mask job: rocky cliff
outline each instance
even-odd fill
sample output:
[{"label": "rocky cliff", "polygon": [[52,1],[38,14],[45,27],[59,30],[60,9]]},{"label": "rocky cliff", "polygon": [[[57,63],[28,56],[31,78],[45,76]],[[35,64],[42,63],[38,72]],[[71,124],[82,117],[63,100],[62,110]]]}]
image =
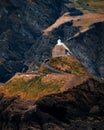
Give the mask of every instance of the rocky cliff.
[{"label": "rocky cliff", "polygon": [[99,83],[101,82],[92,79],[88,79],[87,81],[73,89],[69,89],[69,90],[63,93],[55,94],[44,97],[37,101],[31,101],[21,100],[19,96],[7,97],[6,98],[4,94],[0,94],[0,129],[3,130],[54,130],[86,130],[90,129],[95,130],[103,130],[104,128],[104,103],[103,105],[104,99],[104,83]]},{"label": "rocky cliff", "polygon": [[[50,25],[56,20],[59,15],[60,10],[57,7],[58,4],[61,4],[61,2],[57,1],[52,1],[52,2],[49,0],[48,2],[34,1],[25,0],[21,1],[22,0],[17,1],[11,0],[6,0],[2,1],[2,0],[0,2],[0,71],[0,81],[4,81],[10,77],[10,76],[16,72],[21,71],[27,69],[27,68],[25,65],[26,59],[33,59],[35,58],[39,60],[42,52],[41,51],[39,48],[40,45],[41,47],[41,43],[37,42],[36,42],[42,35],[42,30]],[[28,51],[32,48],[33,45],[35,49],[36,50],[32,51],[33,55],[28,55]],[[49,10],[47,12],[47,8],[50,6]],[[53,9],[54,6],[54,11]],[[44,11],[43,9],[44,7]]]},{"label": "rocky cliff", "polygon": [[86,32],[78,34],[80,35],[75,38],[72,38],[72,40],[69,40],[68,43],[70,49],[73,53],[73,55],[79,59],[87,69],[88,70],[93,74],[99,77],[100,77],[104,78],[104,55],[103,57],[104,51],[104,36],[103,38],[104,30],[104,23],[100,22],[100,23],[93,24],[91,27],[91,29]]},{"label": "rocky cliff", "polygon": [[[34,69],[34,65],[39,65],[40,62],[44,59],[51,56],[51,51],[54,45],[55,45],[58,38],[60,36],[64,43],[68,38],[69,38],[76,34],[76,33],[80,31],[81,27],[85,26],[90,25],[95,22],[103,21],[103,14],[90,14],[92,13],[85,14],[82,10],[76,9],[76,7],[73,2],[72,2],[68,0],[56,0],[58,1],[52,0],[45,1],[39,0],[4,0],[0,0],[0,82],[4,82],[6,81],[17,72],[25,71],[29,68],[30,68]],[[103,49],[104,47],[102,47],[104,40],[102,36],[101,30],[104,31],[102,23],[99,23],[95,26],[89,31],[85,33],[80,35],[78,39],[82,41],[78,43],[78,48],[82,48],[82,45],[85,51],[87,49],[85,48],[90,48],[88,52],[81,51],[82,55],[78,54],[80,53],[80,49],[76,51],[75,43],[76,45],[76,40],[70,41],[73,54],[83,62],[82,58],[83,59],[86,59],[85,58],[88,53],[86,64],[84,60],[84,65],[89,69],[88,65],[89,66],[91,66],[90,71],[94,74],[98,76],[104,77],[104,74],[102,73],[103,69],[103,61],[102,55],[104,50]],[[87,37],[91,34],[93,36],[89,37]],[[93,49],[91,50],[90,46],[92,47],[93,45]],[[85,44],[85,40],[88,42]],[[84,38],[85,36],[87,38],[85,39]],[[92,54],[93,52],[93,56],[92,58]],[[98,64],[99,59],[100,61]],[[99,43],[99,48],[98,46]],[[74,50],[75,47],[75,52]]]}]

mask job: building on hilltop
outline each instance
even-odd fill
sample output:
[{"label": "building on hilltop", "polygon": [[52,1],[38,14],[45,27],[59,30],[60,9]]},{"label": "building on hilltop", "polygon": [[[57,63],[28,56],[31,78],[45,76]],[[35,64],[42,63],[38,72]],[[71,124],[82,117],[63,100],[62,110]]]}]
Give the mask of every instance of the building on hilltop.
[{"label": "building on hilltop", "polygon": [[62,43],[60,39],[59,40],[58,38],[57,43],[53,49],[52,50],[52,57],[54,58],[55,57],[66,56],[71,54],[71,53],[68,47],[63,43]]}]

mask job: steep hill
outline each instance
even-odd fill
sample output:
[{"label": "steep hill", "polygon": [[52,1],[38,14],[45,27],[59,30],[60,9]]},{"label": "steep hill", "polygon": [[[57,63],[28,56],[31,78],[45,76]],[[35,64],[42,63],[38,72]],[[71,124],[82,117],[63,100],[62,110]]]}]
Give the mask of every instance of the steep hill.
[{"label": "steep hill", "polygon": [[[36,75],[31,76],[30,74],[19,74],[21,75],[16,74],[13,78],[4,85],[1,88],[0,86],[0,91],[1,93],[5,93],[7,96],[11,96],[18,95],[23,99],[32,99],[36,100],[47,95],[60,92],[62,87],[73,75],[69,75],[55,74],[54,73],[52,74]],[[88,78],[87,77],[83,78],[84,79]]]},{"label": "steep hill", "polygon": [[[103,10],[95,12],[91,12],[87,11],[77,8],[76,4],[69,0],[50,0],[46,1],[40,0],[5,0],[0,0],[0,82],[5,82],[17,72],[25,71],[31,68],[33,70],[35,65],[39,65],[43,59],[47,58],[51,56],[51,50],[54,45],[55,45],[58,38],[60,36],[63,41],[64,42],[80,32],[86,31],[88,30],[90,25],[96,22],[103,21],[104,21],[104,17]],[[96,37],[96,32],[94,31],[98,29],[97,38],[98,39],[93,41],[94,45],[93,47],[95,51],[98,44],[96,40],[100,41],[101,38],[103,42],[99,42],[99,45],[100,54],[98,54],[98,57],[102,57],[103,51],[102,43],[104,42],[101,31],[99,27],[103,30],[104,30],[102,25],[103,24],[99,23],[95,26],[93,26],[93,28],[91,32],[93,33],[93,37]],[[86,66],[91,65],[91,72],[94,71],[93,74],[98,75],[96,76],[104,77],[104,74],[103,74],[97,69],[98,72],[95,72],[94,66],[88,62],[88,64],[83,64]],[[102,58],[100,63],[94,60],[95,64],[97,64],[97,68],[99,68],[99,63],[103,64],[103,60]],[[81,43],[84,42],[84,41],[80,35]],[[84,49],[89,48],[89,45],[88,45],[83,47],[86,48]],[[76,50],[72,52],[75,57]],[[81,60],[80,55],[76,56]],[[89,31],[83,34],[83,35],[87,33],[91,34]],[[95,56],[93,58],[97,58],[95,53],[94,51]],[[71,48],[74,48],[73,44],[71,44],[73,47]],[[81,47],[82,45],[83,44],[78,45]],[[91,54],[88,51],[89,55]],[[82,55],[84,55],[82,51]],[[92,38],[87,38],[90,39]]]},{"label": "steep hill", "polygon": [[[58,70],[55,72],[65,74],[75,74],[79,76],[83,75],[87,75],[91,76],[91,75],[84,67],[76,58],[70,55],[68,56],[64,56],[52,58],[47,59],[45,62],[43,62],[39,69],[40,72],[44,73],[47,72],[45,73],[50,72],[54,72],[54,70]],[[52,68],[54,69],[51,69]]]},{"label": "steep hill", "polygon": [[[29,0],[22,0],[17,1],[9,0],[3,0],[5,1],[0,0],[0,71],[0,81],[4,81],[7,79],[16,72],[18,72],[26,69],[27,70],[28,68],[25,64],[27,58],[26,57],[26,53],[28,56],[28,51],[31,49],[32,45],[36,48],[37,46],[37,49],[39,45],[38,41],[36,44],[36,40],[40,38],[38,37],[41,37],[42,30],[50,25],[56,20],[58,16],[60,11],[58,7],[57,9],[57,5],[61,3],[59,1],[55,1],[41,2],[41,0],[39,1],[33,2]],[[40,58],[40,54],[41,50],[38,50],[38,54],[36,50],[32,52],[35,57],[36,53],[38,55],[35,59],[39,56],[38,61]],[[51,4],[52,4],[48,12],[47,9],[50,5]],[[53,7],[54,5],[54,10],[52,9]],[[44,6],[44,10],[42,9]],[[34,59],[34,58],[33,56],[32,59]]]},{"label": "steep hill", "polygon": [[70,49],[73,53],[73,55],[79,59],[79,61],[81,61],[86,68],[88,70],[93,74],[99,77],[100,77],[104,78],[104,57],[103,55],[104,51],[103,47],[104,49],[104,39],[103,35],[104,31],[104,21],[103,23],[99,23],[93,24],[92,28],[86,32],[82,33],[80,33],[77,37],[73,38],[72,39],[72,40],[67,41]]},{"label": "steep hill", "polygon": [[6,95],[0,94],[0,129],[3,130],[7,130],[11,129],[16,130],[56,130],[86,130],[90,129],[95,130],[104,130],[104,103],[103,105],[104,99],[104,83],[99,83],[101,82],[92,79],[88,79],[87,81],[73,89],[69,89],[67,92],[56,94],[50,95],[40,99],[37,102],[33,100],[33,101],[27,100],[29,101],[23,100],[21,100],[19,96],[7,97],[4,96]]},{"label": "steep hill", "polygon": [[[52,58],[51,57],[49,66],[54,69],[50,70],[51,69],[47,68],[47,63],[43,63],[40,68],[38,74],[30,73],[16,73],[14,77],[12,78],[2,86],[0,87],[0,91],[1,93],[5,93],[6,96],[11,96],[18,95],[23,99],[29,99],[36,100],[47,95],[53,94],[65,91],[69,89],[70,88],[75,87],[81,84],[87,80],[89,78],[94,77],[89,73],[87,72],[78,60],[71,56],[68,57],[64,57]],[[58,70],[56,71],[53,70]]]}]

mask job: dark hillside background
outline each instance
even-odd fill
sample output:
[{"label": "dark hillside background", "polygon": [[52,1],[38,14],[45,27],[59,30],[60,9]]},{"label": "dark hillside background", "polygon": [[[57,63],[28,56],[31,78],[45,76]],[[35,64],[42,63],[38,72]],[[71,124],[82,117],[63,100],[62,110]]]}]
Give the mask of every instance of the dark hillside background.
[{"label": "dark hillside background", "polygon": [[[70,12],[71,17],[72,16],[76,16],[83,15],[83,12],[75,8],[74,4],[68,0],[46,0],[48,1],[40,0],[4,0],[0,0],[0,82],[4,82],[6,81],[17,72],[21,72],[25,71],[29,69],[33,70],[35,65],[39,65],[43,60],[51,56],[51,50],[56,43],[58,38],[59,38],[59,35],[64,43],[68,37],[72,36],[78,32],[80,27],[77,27],[73,26],[73,21],[68,22],[61,25],[56,29],[50,32],[47,36],[43,35],[43,30],[47,28],[51,25],[61,16],[66,12]],[[97,76],[104,77],[104,56],[103,58],[104,50],[104,43],[103,45],[104,40],[103,36],[104,28],[103,23],[99,23],[94,25],[93,24],[93,28],[87,32],[82,34],[77,38],[67,42],[66,44],[69,46],[72,51],[74,56],[75,56],[83,62],[86,68],[88,68],[91,72]],[[68,4],[71,6],[66,6],[66,4]]]}]

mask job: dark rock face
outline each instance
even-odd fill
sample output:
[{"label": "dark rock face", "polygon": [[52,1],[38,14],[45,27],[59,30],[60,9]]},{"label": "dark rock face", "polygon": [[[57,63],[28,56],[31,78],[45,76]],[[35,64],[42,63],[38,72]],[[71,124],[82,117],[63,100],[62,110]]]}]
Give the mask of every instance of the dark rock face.
[{"label": "dark rock face", "polygon": [[[4,66],[7,72],[7,74],[11,73],[13,75],[15,72],[22,71],[23,68],[26,61],[26,55],[28,55],[28,52],[32,46],[32,44],[35,48],[38,47],[38,43],[36,43],[36,40],[41,36],[42,30],[52,24],[56,20],[59,15],[60,11],[58,7],[56,6],[61,4],[59,0],[57,1],[52,1],[50,0],[47,2],[36,1],[34,2],[33,3],[27,0],[18,0],[20,1],[14,0],[3,0],[5,1],[0,0],[0,66]],[[4,81],[7,80],[7,76],[3,74],[4,69],[3,71],[0,72],[0,73],[4,79],[1,79],[0,77],[0,81]],[[38,52],[36,51],[37,52],[33,51],[34,55],[40,55],[41,50],[38,50]],[[50,6],[49,10],[47,12],[47,8]],[[31,55],[28,57],[30,60]],[[53,8],[54,6],[54,10]]]},{"label": "dark rock face", "polygon": [[[67,38],[68,38],[79,32],[79,27],[74,27],[73,25],[73,21],[70,21],[61,25],[57,28],[50,32],[48,36],[43,35],[43,30],[47,28],[51,25],[61,16],[66,12],[69,12],[70,17],[71,16],[76,16],[83,15],[83,13],[79,10],[78,10],[74,7],[73,3],[68,0],[50,0],[46,1],[38,0],[5,0],[0,0],[0,69],[0,82],[4,82],[6,81],[17,72],[26,71],[30,66],[33,70],[34,66],[35,65],[39,65],[40,62],[45,59],[50,57],[53,46],[55,45],[58,38],[60,36],[63,42],[65,42]],[[89,50],[88,53],[89,57],[85,59],[87,59],[86,64],[84,64],[88,69],[90,64],[91,65],[90,70],[93,74],[98,75],[104,77],[103,70],[103,61],[102,55],[103,49],[102,45],[104,40],[102,37],[103,37],[103,33],[101,33],[101,29],[98,29],[100,25],[96,25],[96,27],[95,27],[88,32],[80,36],[79,40],[81,40],[78,44],[79,48],[83,47],[84,49],[89,48],[90,44],[90,43],[83,46],[81,42],[84,42],[84,37],[89,43],[89,38],[91,41],[93,36],[94,51],[92,49],[93,57],[100,60],[99,64],[97,60],[92,61],[92,58],[89,58],[90,56]],[[71,43],[73,54],[83,62],[82,59],[86,57],[87,53],[83,51],[81,56],[79,53],[77,47],[76,46],[75,48],[76,40],[72,41],[74,42],[71,41]],[[92,37],[86,36],[84,36],[88,34],[88,35],[92,34]],[[98,55],[93,55],[97,52]],[[102,31],[104,31],[103,26],[102,27]],[[98,30],[97,35],[96,32],[97,28]],[[95,51],[97,48],[99,52]],[[92,47],[92,42],[91,45]],[[99,48],[98,46],[99,43]]]},{"label": "dark rock face", "polygon": [[80,34],[77,38],[73,38],[73,39],[69,41],[69,47],[73,53],[74,56],[78,58],[91,73],[99,77],[100,77],[104,78],[104,55],[103,57],[104,51],[104,36],[103,38],[104,30],[104,22],[98,22],[100,23],[93,24],[91,27],[91,29],[84,33]]},{"label": "dark rock face", "polygon": [[88,79],[84,84],[78,86],[78,88],[71,89],[66,92],[47,96],[35,102],[33,101],[29,101],[21,100],[18,96],[10,97],[6,97],[5,98],[3,94],[0,94],[0,129],[3,130],[36,130],[57,130],[55,129],[62,130],[86,130],[90,129],[97,130],[103,130],[104,128],[104,104],[103,106],[104,98],[104,83],[99,83],[99,82],[92,79]]},{"label": "dark rock face", "polygon": [[[54,23],[58,17],[59,17],[65,12],[69,10],[64,4],[66,4],[71,3],[67,0],[61,0],[63,1],[57,0],[58,1],[52,0],[45,1],[39,0],[11,0],[0,0],[0,66],[2,69],[0,72],[0,82],[4,82],[14,74],[17,72],[21,72],[21,71],[26,70],[32,65],[33,68],[34,64],[37,64],[42,61],[43,58],[48,58],[51,54],[51,50],[53,46],[56,42],[57,36],[61,35],[58,33],[56,37],[55,34],[52,36],[47,37],[43,36],[43,30],[45,29]],[[6,72],[4,75],[4,71]],[[76,9],[75,12],[76,14]]]}]

